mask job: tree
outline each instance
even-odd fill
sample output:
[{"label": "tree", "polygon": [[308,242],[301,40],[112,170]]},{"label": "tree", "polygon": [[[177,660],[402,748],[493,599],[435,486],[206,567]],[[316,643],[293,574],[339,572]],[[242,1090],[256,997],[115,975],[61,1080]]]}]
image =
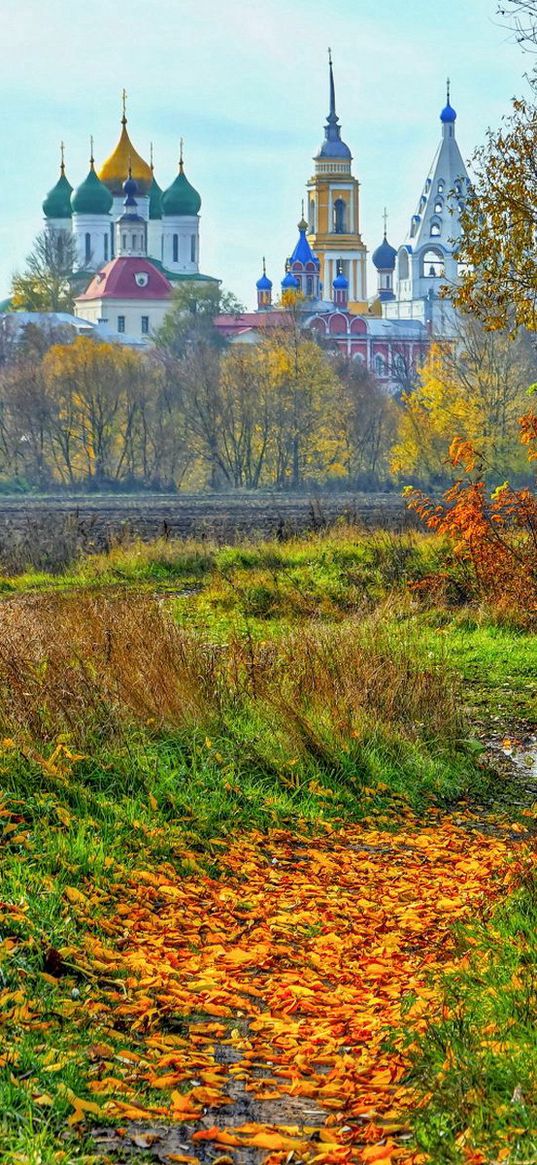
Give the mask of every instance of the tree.
[{"label": "tree", "polygon": [[97,486],[120,479],[124,473],[139,409],[139,392],[145,376],[145,369],[142,359],[138,354],[118,345],[103,343],[92,338],[79,337],[70,345],[57,345],[50,349],[44,360],[44,374],[52,410],[52,435],[57,463],[71,482],[76,476],[85,476],[89,482]]},{"label": "tree", "polygon": [[221,347],[225,342],[213,326],[214,318],[220,314],[241,314],[245,309],[232,293],[224,290],[217,284],[206,284],[194,282],[182,283],[175,289],[170,309],[155,337],[157,347],[176,356],[182,356],[191,345],[202,341],[216,347]]},{"label": "tree", "polygon": [[63,231],[44,231],[36,237],[33,247],[26,260],[25,272],[13,276],[11,292],[12,305],[14,309],[41,312],[56,312],[60,311],[72,313],[74,306],[73,274],[76,260],[76,245],[71,232]]},{"label": "tree", "polygon": [[221,446],[234,486],[254,489],[259,486],[266,466],[273,418],[274,393],[267,360],[263,348],[234,345],[223,355],[220,368],[221,428]]},{"label": "tree", "polygon": [[499,15],[507,18],[514,29],[518,41],[524,48],[533,51],[537,48],[537,0],[500,0],[498,11]]},{"label": "tree", "polygon": [[462,323],[457,339],[452,343],[434,344],[421,373],[419,386],[415,391],[404,396],[397,442],[392,453],[392,468],[395,472],[416,474],[422,480],[443,479],[448,471],[448,451],[454,436],[479,444],[490,470],[502,474],[524,470],[524,461],[518,441],[518,419],[527,406],[527,387],[536,376],[536,362],[533,347],[524,333],[513,341],[507,335],[487,332],[474,318]]},{"label": "tree", "polygon": [[477,150],[474,156],[474,186],[461,217],[462,235],[458,251],[461,280],[452,297],[457,308],[477,316],[490,330],[521,326],[534,330],[537,323],[537,259],[535,248],[537,221],[537,107],[526,100],[514,100],[512,114],[497,132],[489,131],[486,145]]},{"label": "tree", "polygon": [[390,453],[395,439],[398,421],[399,408],[393,397],[386,392],[379,382],[366,368],[362,362],[341,359],[336,366],[341,385],[342,395],[346,397],[347,407],[344,412],[346,453],[345,462],[347,475],[352,481],[364,477],[373,483],[380,478],[388,475]]}]

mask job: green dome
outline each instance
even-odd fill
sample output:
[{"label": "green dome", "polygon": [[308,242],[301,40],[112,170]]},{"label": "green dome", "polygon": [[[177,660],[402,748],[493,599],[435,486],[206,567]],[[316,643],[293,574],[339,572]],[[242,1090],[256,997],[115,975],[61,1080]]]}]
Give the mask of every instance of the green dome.
[{"label": "green dome", "polygon": [[59,179],[55,186],[49,191],[42,205],[44,214],[47,219],[70,219],[72,214],[71,205],[70,201],[73,188],[66,177],[62,166],[62,171]]},{"label": "green dome", "polygon": [[201,206],[201,196],[188,181],[183,171],[182,164],[180,164],[180,170],[172,185],[162,194],[161,203],[163,216],[194,216],[198,214]]},{"label": "green dome", "polygon": [[162,191],[155,178],[153,177],[152,183],[150,188],[149,197],[149,220],[157,220],[162,218],[162,208],[161,203],[162,195]]},{"label": "green dome", "polygon": [[92,162],[87,177],[71,196],[71,203],[72,211],[79,214],[87,214],[104,215],[109,213],[113,205],[113,197],[109,190],[99,179],[96,173]]}]

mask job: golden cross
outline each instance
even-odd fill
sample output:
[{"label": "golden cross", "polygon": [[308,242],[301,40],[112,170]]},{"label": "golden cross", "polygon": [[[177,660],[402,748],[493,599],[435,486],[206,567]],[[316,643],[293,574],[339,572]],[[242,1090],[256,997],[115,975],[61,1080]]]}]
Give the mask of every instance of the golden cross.
[{"label": "golden cross", "polygon": [[183,168],[183,156],[184,140],[182,136],[180,139],[180,153],[179,164],[181,172],[182,172]]},{"label": "golden cross", "polygon": [[127,93],[125,88],[123,88],[122,93],[122,120],[126,123],[127,118],[126,115],[126,109]]},{"label": "golden cross", "polygon": [[94,161],[94,139],[92,134],[90,137],[90,164],[93,165]]},{"label": "golden cross", "polygon": [[388,214],[387,209],[385,206],[383,215],[384,225],[384,235],[386,238],[387,232],[387,226]]},{"label": "golden cross", "polygon": [[150,162],[151,170],[155,169],[154,168],[153,146],[153,142],[151,140],[150,145]]},{"label": "golden cross", "polygon": [[62,172],[63,172],[65,165],[65,146],[63,140],[62,140],[60,144],[61,160],[61,168]]}]

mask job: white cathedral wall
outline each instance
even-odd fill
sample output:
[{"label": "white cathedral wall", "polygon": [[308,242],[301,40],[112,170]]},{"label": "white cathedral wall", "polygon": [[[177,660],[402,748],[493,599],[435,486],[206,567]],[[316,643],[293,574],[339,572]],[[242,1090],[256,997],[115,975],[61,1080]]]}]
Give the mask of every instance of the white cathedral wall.
[{"label": "white cathedral wall", "polygon": [[[183,216],[173,217],[162,218],[162,260],[166,269],[183,274],[197,274],[199,270],[199,216]],[[178,259],[174,260],[174,235],[178,240]],[[194,251],[194,259],[192,259],[192,238],[195,238]]]},{"label": "white cathedral wall", "polygon": [[[74,214],[72,219],[73,227],[73,233],[76,245],[78,267],[83,269],[96,270],[111,258],[111,225],[112,221],[109,215]],[[89,234],[89,260],[86,238]]]},{"label": "white cathedral wall", "polygon": [[162,220],[148,220],[147,245],[147,251],[148,257],[156,259],[162,263]]},{"label": "white cathedral wall", "polygon": [[[138,301],[114,299],[99,299],[89,301],[75,300],[75,312],[76,316],[83,318],[96,325],[101,324],[109,331],[136,339],[147,338],[162,325],[170,305],[168,300],[142,300]],[[148,317],[148,333],[142,330],[142,317]],[[124,329],[120,334],[118,321],[121,316],[124,320]]]}]

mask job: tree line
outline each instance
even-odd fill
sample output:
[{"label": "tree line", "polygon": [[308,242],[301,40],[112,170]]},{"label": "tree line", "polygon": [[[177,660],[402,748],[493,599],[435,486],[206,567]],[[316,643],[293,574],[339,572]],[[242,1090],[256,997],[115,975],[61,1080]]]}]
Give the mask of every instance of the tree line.
[{"label": "tree line", "polygon": [[316,485],[372,489],[402,480],[441,481],[447,475],[447,454],[452,434],[486,441],[491,463],[503,474],[521,469],[517,419],[527,407],[527,386],[537,378],[533,346],[522,334],[514,343],[504,335],[486,332],[477,321],[466,323],[455,343],[433,345],[414,388],[391,396],[361,365],[324,349],[293,320],[257,344],[226,344],[214,329],[214,292],[181,291],[151,350],[142,352],[92,337],[71,338],[60,328],[49,333],[28,324],[16,343],[8,329],[0,342],[0,484],[4,488],[57,489],[301,489]]}]

